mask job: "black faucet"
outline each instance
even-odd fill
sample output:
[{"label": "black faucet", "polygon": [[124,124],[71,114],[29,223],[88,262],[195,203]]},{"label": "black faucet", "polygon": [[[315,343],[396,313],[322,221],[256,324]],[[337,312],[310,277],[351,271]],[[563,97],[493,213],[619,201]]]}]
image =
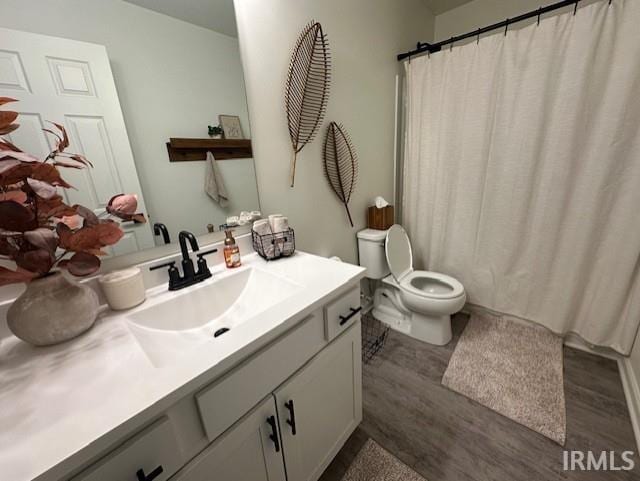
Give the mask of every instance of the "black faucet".
[{"label": "black faucet", "polygon": [[196,237],[191,233],[187,231],[181,231],[179,234],[179,243],[182,255],[182,259],[181,263],[183,273],[182,277],[175,265],[175,261],[170,262],[151,267],[150,270],[168,267],[169,279],[169,290],[178,290],[206,280],[212,276],[204,256],[217,252],[217,249],[213,249],[203,252],[197,254],[197,271],[195,270],[193,262],[190,257],[187,242],[188,240],[193,252],[198,252],[199,248]]},{"label": "black faucet", "polygon": [[154,233],[157,236],[162,235],[164,243],[165,244],[170,244],[171,242],[170,236],[167,228],[165,224],[161,223],[154,223],[153,227]]},{"label": "black faucet", "polygon": [[191,246],[192,251],[195,252],[199,251],[199,246],[196,237],[190,232],[184,230],[179,232],[178,236],[180,249],[182,254],[182,263],[181,261],[184,279],[192,279],[195,275],[194,264],[190,257],[188,247],[186,243],[188,239]]}]

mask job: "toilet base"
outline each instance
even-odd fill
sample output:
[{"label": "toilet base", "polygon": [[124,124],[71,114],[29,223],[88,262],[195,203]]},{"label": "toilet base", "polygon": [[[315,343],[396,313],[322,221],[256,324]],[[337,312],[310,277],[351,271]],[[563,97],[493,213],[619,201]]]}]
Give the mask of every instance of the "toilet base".
[{"label": "toilet base", "polygon": [[451,319],[451,315],[435,316],[428,316],[421,314],[413,313],[412,316],[410,336],[435,345],[443,346],[449,343],[452,338]]},{"label": "toilet base", "polygon": [[399,301],[393,298],[393,293],[386,289],[383,289],[376,293],[374,307],[372,312],[374,317],[395,330],[414,338],[427,343],[440,346],[448,344],[452,340],[451,315],[438,315],[430,316],[413,312],[406,312],[397,308],[394,303]]}]

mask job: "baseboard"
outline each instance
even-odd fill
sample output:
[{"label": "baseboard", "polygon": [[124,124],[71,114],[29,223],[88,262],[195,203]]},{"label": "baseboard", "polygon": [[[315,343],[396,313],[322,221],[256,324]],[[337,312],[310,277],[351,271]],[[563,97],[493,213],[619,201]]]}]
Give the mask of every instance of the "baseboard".
[{"label": "baseboard", "polygon": [[636,442],[638,449],[637,453],[640,453],[640,387],[637,380],[632,363],[628,357],[620,357],[618,360],[618,365],[627,404]]}]

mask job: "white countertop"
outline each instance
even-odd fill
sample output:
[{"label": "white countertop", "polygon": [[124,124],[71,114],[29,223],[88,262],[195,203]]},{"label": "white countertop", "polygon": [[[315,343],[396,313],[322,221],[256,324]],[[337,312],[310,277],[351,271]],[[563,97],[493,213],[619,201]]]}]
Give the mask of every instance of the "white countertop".
[{"label": "white countertop", "polygon": [[[126,320],[127,311],[119,313],[107,310],[101,315],[93,329],[76,339],[60,345],[44,348],[35,348],[11,336],[0,341],[0,479],[14,481],[47,480],[62,477],[83,458],[95,455],[105,448],[100,439],[105,435],[122,436],[141,425],[188,393],[209,382],[269,342],[282,334],[324,303],[327,297],[346,290],[365,276],[364,268],[298,252],[293,257],[268,263],[255,254],[243,256],[243,269],[256,268],[303,286],[296,294],[260,314],[259,320],[229,331],[214,344],[207,344],[164,367],[155,367],[135,339]],[[214,281],[238,271],[217,266],[212,269]],[[165,286],[149,289],[147,303],[167,293]],[[197,289],[203,283],[186,289]]]}]

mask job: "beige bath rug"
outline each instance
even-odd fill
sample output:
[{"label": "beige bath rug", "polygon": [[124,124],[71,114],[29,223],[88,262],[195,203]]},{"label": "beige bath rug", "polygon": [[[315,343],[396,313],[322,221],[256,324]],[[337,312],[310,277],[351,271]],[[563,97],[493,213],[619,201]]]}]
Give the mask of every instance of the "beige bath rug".
[{"label": "beige bath rug", "polygon": [[458,342],[442,380],[443,385],[478,402],[491,409],[551,439],[561,445],[565,444],[566,430],[566,417],[563,378],[563,354],[562,339],[543,328],[525,325],[486,314],[473,314]]},{"label": "beige bath rug", "polygon": [[352,463],[341,481],[427,481],[371,439],[369,439],[362,448]]}]

